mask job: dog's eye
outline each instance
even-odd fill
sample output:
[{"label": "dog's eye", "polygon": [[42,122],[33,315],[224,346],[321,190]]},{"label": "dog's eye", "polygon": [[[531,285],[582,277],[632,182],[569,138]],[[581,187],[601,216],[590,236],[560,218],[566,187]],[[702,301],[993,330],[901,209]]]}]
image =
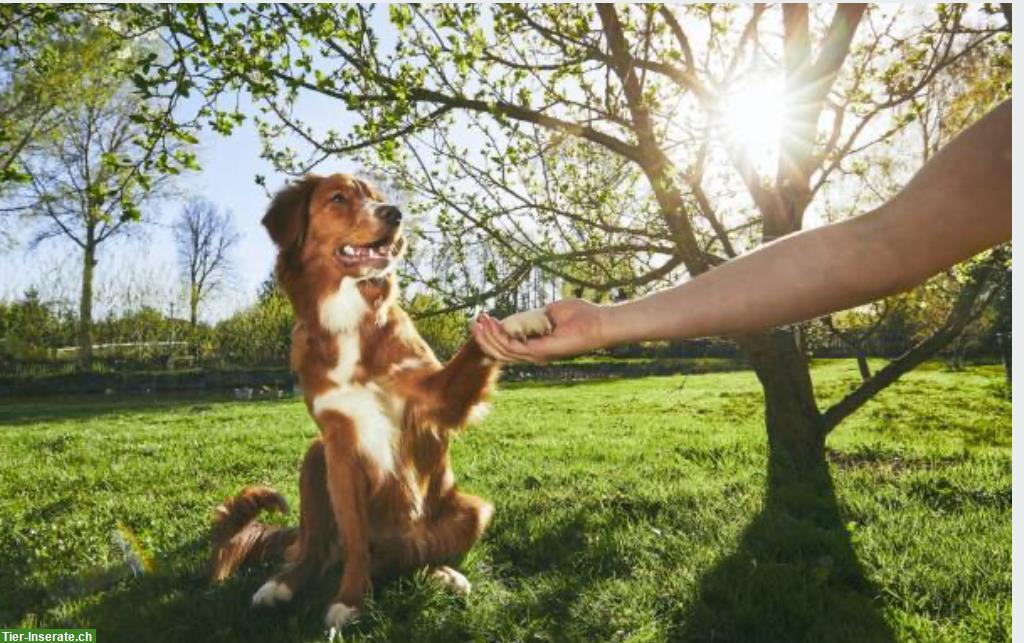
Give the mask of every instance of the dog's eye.
[{"label": "dog's eye", "polygon": [[341,204],[345,204],[346,200],[345,196],[341,192],[335,193],[331,196],[331,202]]}]

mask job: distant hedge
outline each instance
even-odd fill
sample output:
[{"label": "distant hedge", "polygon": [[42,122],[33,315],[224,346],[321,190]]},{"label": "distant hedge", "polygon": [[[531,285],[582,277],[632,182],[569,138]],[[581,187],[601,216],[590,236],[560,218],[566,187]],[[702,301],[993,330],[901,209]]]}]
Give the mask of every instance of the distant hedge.
[{"label": "distant hedge", "polygon": [[[0,376],[0,396],[124,393],[188,392],[221,392],[247,388],[292,391],[296,381],[293,375],[284,368],[262,369],[153,371],[141,372],[73,373],[32,377]],[[543,365],[517,364],[503,368],[502,379],[506,381],[565,381],[733,371],[745,369],[747,365],[742,360],[718,358],[688,359],[635,359],[623,360],[591,358]]]}]

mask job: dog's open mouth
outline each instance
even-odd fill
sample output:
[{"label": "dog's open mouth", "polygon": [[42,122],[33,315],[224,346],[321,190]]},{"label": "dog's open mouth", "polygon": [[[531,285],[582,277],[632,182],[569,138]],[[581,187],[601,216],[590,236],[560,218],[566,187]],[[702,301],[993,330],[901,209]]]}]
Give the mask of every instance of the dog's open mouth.
[{"label": "dog's open mouth", "polygon": [[388,235],[371,244],[359,246],[346,244],[338,248],[335,253],[342,265],[353,267],[369,267],[382,268],[387,266],[391,260],[399,255],[402,249],[404,242],[403,238]]}]

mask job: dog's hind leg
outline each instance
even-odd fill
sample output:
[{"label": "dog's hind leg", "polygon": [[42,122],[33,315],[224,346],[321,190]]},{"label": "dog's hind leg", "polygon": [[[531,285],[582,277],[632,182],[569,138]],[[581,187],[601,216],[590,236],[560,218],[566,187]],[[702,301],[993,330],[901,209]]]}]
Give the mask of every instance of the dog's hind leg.
[{"label": "dog's hind leg", "polygon": [[493,514],[493,506],[479,497],[460,493],[453,489],[445,499],[438,516],[424,525],[423,532],[420,536],[425,552],[425,564],[434,568],[430,573],[430,578],[457,594],[468,595],[471,590],[471,584],[465,576],[454,568],[444,564],[461,558],[477,541],[489,525]]},{"label": "dog's hind leg", "polygon": [[305,456],[300,476],[300,525],[297,540],[285,553],[285,566],[257,591],[252,600],[254,606],[270,606],[289,601],[296,592],[320,575],[329,557],[330,548],[336,529],[327,488],[326,467],[323,442],[318,437],[310,446]]},{"label": "dog's hind leg", "polygon": [[446,565],[461,558],[477,541],[489,525],[493,514],[493,506],[481,498],[450,489],[443,497],[433,511],[412,529],[402,536],[377,543],[374,554],[374,573],[401,574],[425,567],[434,568],[429,575],[457,593],[469,594],[471,584],[463,575]]}]

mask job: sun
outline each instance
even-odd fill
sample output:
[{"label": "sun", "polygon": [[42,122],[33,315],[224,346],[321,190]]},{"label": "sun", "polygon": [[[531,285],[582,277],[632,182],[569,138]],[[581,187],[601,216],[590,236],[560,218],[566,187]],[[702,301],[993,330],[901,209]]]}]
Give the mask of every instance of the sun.
[{"label": "sun", "polygon": [[718,115],[718,124],[727,144],[744,152],[759,169],[769,169],[777,163],[785,110],[785,95],[782,79],[752,77],[737,84],[735,88],[723,97],[722,107]]}]

